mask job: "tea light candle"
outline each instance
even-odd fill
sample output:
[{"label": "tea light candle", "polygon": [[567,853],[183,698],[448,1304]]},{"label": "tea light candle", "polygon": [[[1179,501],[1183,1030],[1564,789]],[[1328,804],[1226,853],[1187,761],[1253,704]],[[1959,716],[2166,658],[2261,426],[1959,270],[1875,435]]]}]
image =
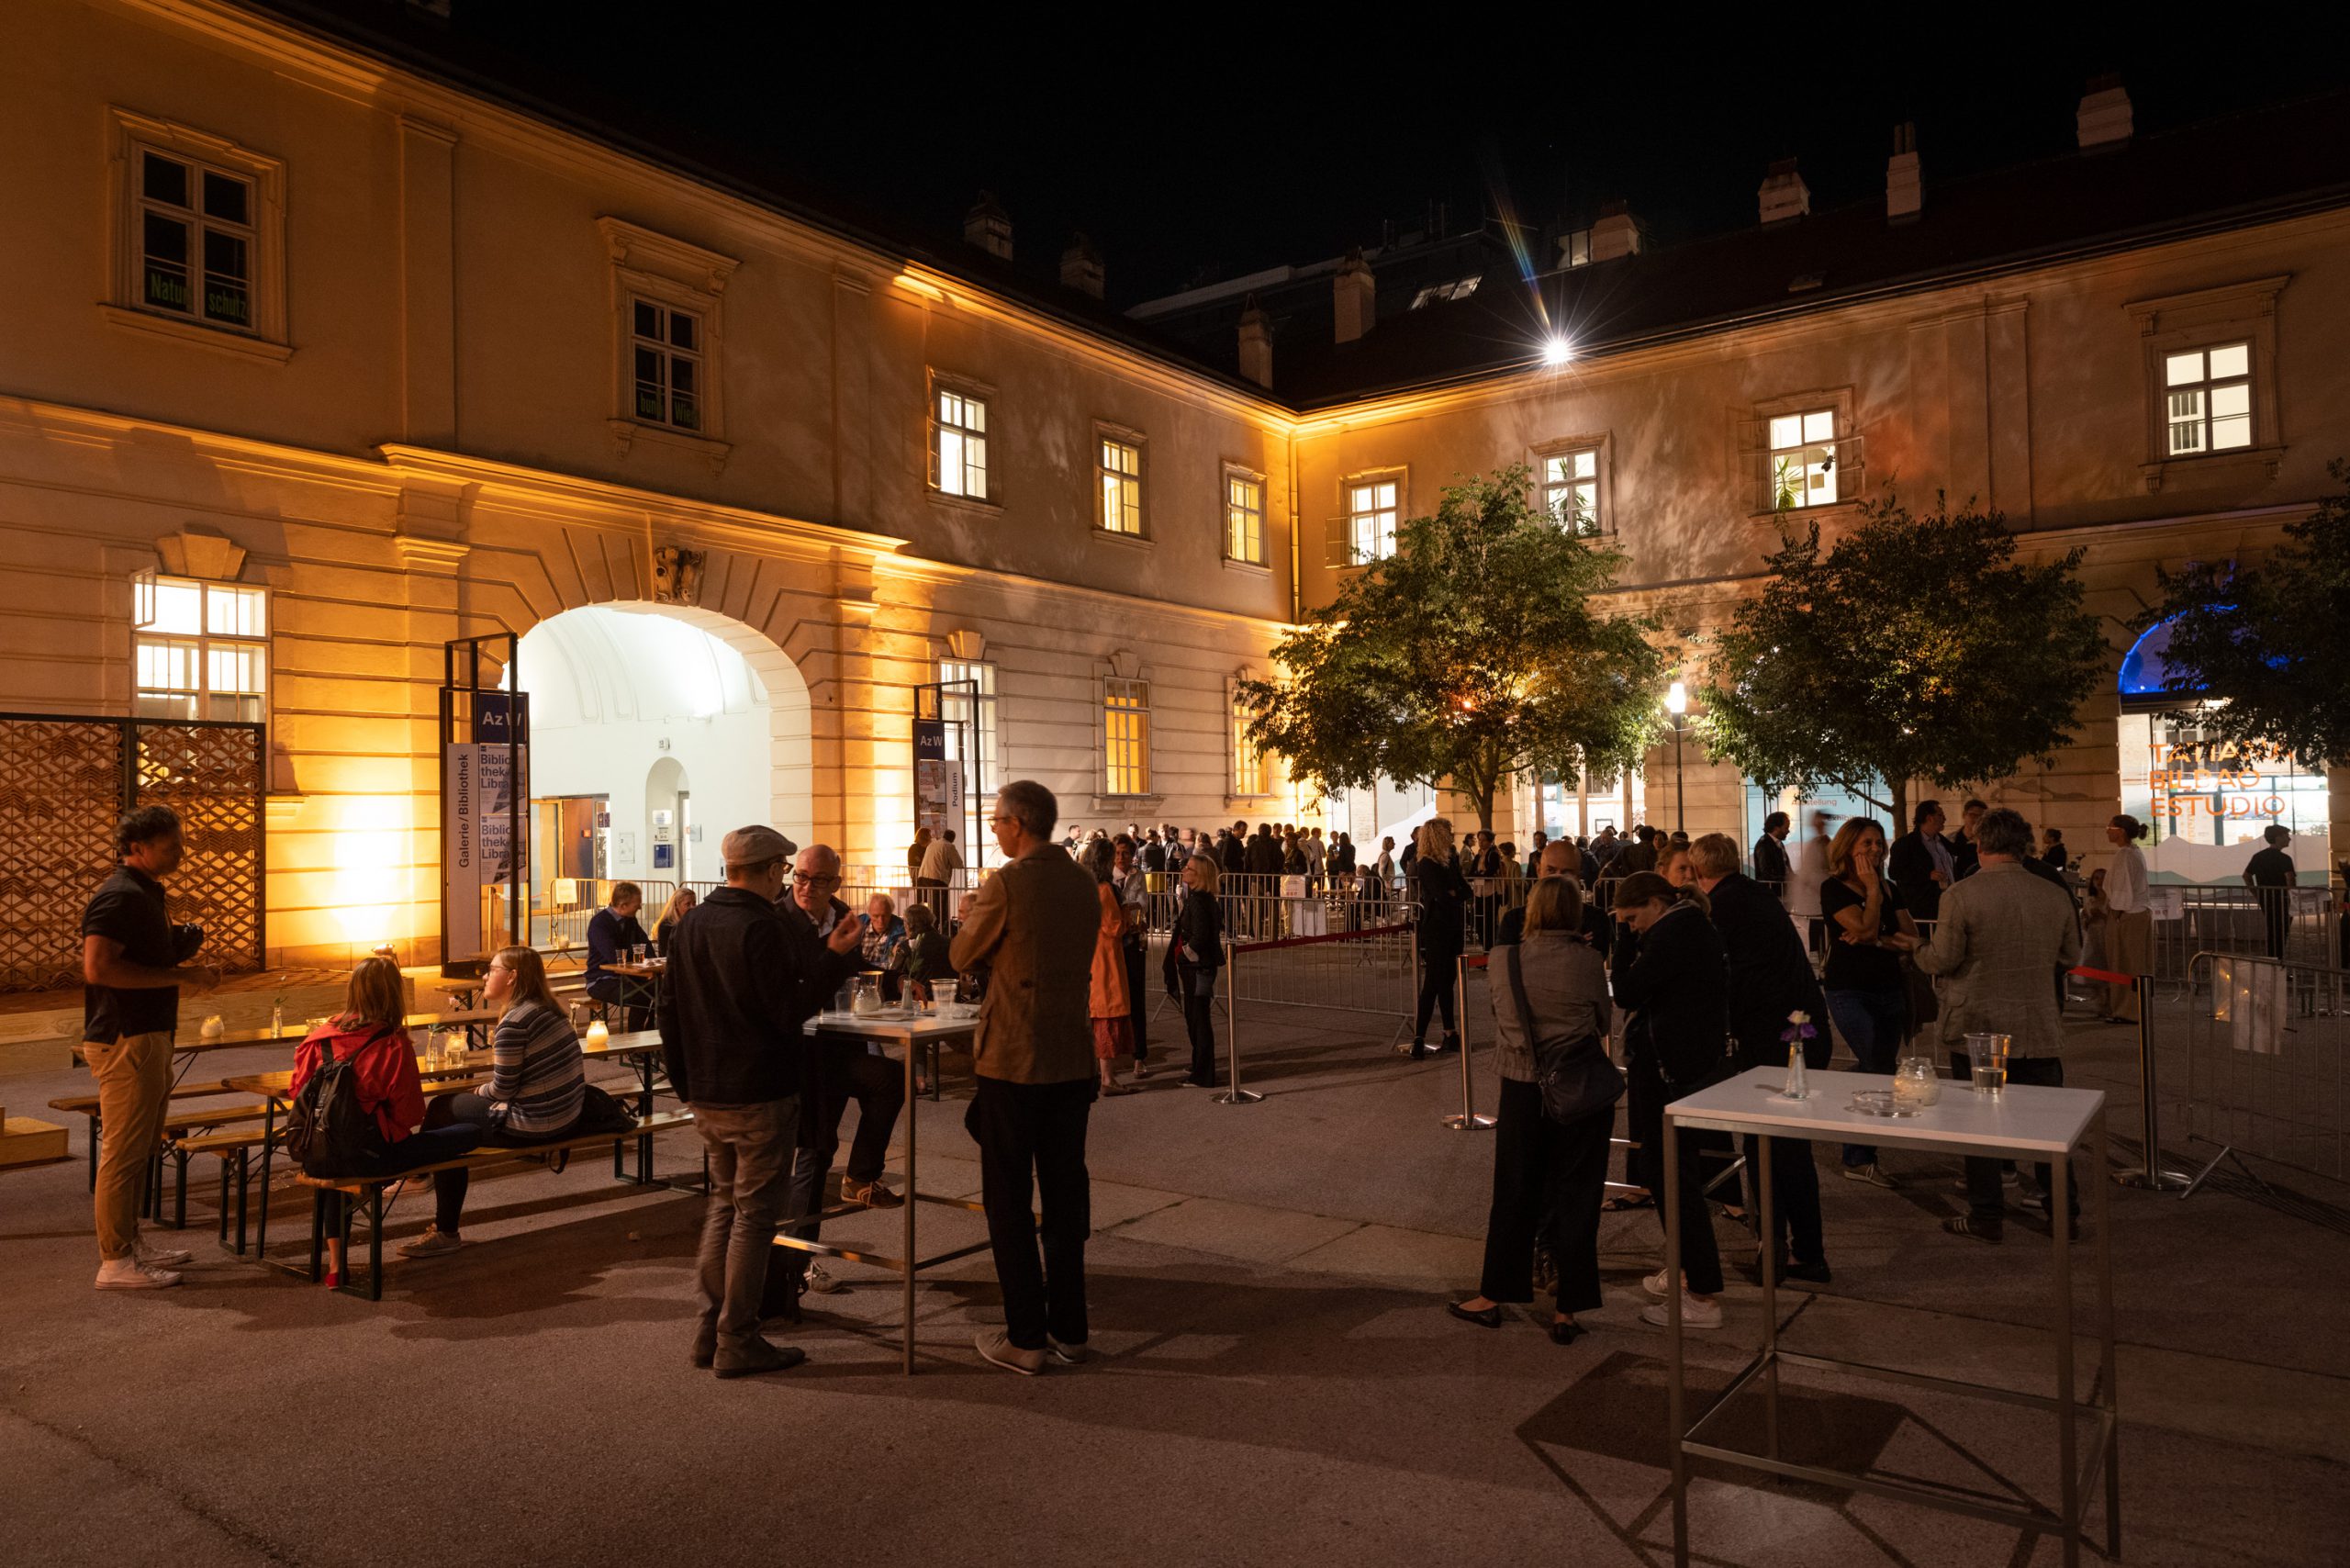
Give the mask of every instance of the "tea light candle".
[{"label": "tea light candle", "polygon": [[591,1046],[603,1046],[609,1041],[609,1031],[605,1023],[599,1019],[589,1024],[585,1035],[585,1043]]},{"label": "tea light candle", "polygon": [[215,1014],[205,1017],[200,1027],[200,1036],[205,1039],[217,1039],[225,1033],[225,1022],[221,1015]]}]

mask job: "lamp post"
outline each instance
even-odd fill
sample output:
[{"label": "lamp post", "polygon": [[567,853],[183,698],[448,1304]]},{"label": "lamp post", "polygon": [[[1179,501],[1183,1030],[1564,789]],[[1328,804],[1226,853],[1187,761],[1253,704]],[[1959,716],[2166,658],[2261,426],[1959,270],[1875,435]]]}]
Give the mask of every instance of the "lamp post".
[{"label": "lamp post", "polygon": [[1673,717],[1675,744],[1675,780],[1676,832],[1685,833],[1685,806],[1683,748],[1684,721],[1687,707],[1687,695],[1684,683],[1677,679],[1670,683],[1665,700],[1666,708]]}]

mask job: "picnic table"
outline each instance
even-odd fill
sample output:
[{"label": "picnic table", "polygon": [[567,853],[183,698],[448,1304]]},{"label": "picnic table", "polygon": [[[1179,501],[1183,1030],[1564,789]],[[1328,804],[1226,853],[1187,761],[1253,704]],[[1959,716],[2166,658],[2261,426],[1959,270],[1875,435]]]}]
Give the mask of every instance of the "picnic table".
[{"label": "picnic table", "polygon": [[[226,1031],[207,1038],[199,1033],[175,1036],[173,1050],[177,1066],[174,1081],[183,1077],[197,1058],[208,1052],[260,1045],[300,1042],[316,1025],[312,1019],[291,1020],[280,1026]],[[407,1014],[404,1025],[411,1030],[462,1026],[472,1045],[481,1045],[484,1026],[493,1025],[501,1014],[497,1009],[472,1010]],[[81,1042],[71,1047],[73,1065],[85,1065]]]},{"label": "picnic table", "polygon": [[604,965],[604,972],[622,977],[621,999],[618,1005],[624,1009],[640,1009],[650,1014],[657,1014],[662,981],[667,964],[666,958],[655,957],[641,962],[632,960]]}]

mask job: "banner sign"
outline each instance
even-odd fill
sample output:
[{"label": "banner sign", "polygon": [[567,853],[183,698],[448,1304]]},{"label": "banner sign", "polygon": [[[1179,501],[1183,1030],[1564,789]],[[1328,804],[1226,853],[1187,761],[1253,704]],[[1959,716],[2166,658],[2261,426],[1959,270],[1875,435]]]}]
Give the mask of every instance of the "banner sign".
[{"label": "banner sign", "polygon": [[470,742],[453,742],[442,748],[443,958],[476,958],[507,935],[498,915],[486,913],[487,888],[521,887],[526,870],[527,843],[516,836],[518,791],[527,789],[528,772],[528,695],[474,692]]},{"label": "banner sign", "polygon": [[947,756],[946,724],[943,719],[917,719],[913,722],[913,747],[915,762],[915,817],[917,827],[929,829],[934,837],[963,826],[965,812],[963,767]]}]

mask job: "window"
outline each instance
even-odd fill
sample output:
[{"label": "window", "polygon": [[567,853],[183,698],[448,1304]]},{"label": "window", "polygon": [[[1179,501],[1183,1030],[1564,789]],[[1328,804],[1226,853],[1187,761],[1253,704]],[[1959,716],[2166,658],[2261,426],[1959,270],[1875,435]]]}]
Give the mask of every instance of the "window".
[{"label": "window", "polygon": [[2239,342],[2165,355],[2164,359],[2167,455],[2176,457],[2245,448],[2253,444],[2250,343]]},{"label": "window", "polygon": [[1224,554],[1227,559],[1255,565],[1263,565],[1264,478],[1252,473],[1227,465],[1224,472],[1225,517]]},{"label": "window", "polygon": [[961,761],[961,731],[955,726],[968,723],[975,741],[977,793],[983,798],[991,797],[1001,789],[997,723],[996,666],[990,662],[942,660],[939,666],[940,682],[971,681],[977,686],[976,712],[968,690],[950,687],[942,693],[941,717],[947,722],[946,741],[949,760]]},{"label": "window", "polygon": [[243,330],[252,326],[252,302],[254,196],[252,181],[238,174],[143,148],[140,156],[140,306],[166,310]]},{"label": "window", "polygon": [[162,576],[149,572],[134,580],[134,624],[135,712],[142,717],[265,722],[268,667],[267,589]]},{"label": "window", "polygon": [[285,360],[283,297],[283,165],[217,136],[118,109],[113,110],[117,241],[113,298],[100,311],[117,324],[276,362]]},{"label": "window", "polygon": [[1464,278],[1424,286],[1417,291],[1410,308],[1416,310],[1435,303],[1466,298],[1474,294],[1482,280],[1482,274]]},{"label": "window", "polygon": [[1562,268],[1575,268],[1590,264],[1592,230],[1588,228],[1568,231],[1558,240],[1559,265]]},{"label": "window", "polygon": [[1097,436],[1097,525],[1104,532],[1136,537],[1143,534],[1142,484],[1141,475],[1142,453],[1139,440],[1102,432]]},{"label": "window", "polygon": [[700,392],[702,386],[701,319],[699,314],[641,298],[632,299],[632,351],[635,419],[688,432],[701,430]]},{"label": "window", "polygon": [[939,386],[934,392],[932,442],[933,485],[941,493],[983,500],[989,497],[987,403],[975,395]]},{"label": "window", "polygon": [[1396,552],[1396,534],[1401,507],[1401,478],[1395,475],[1382,475],[1349,479],[1345,483],[1346,520],[1342,565],[1354,566],[1393,557]]},{"label": "window", "polygon": [[1104,685],[1105,793],[1112,796],[1138,796],[1149,793],[1149,696],[1147,681],[1108,677]]},{"label": "window", "polygon": [[1263,796],[1270,793],[1268,759],[1248,732],[1249,713],[1236,699],[1232,708],[1232,748],[1233,768],[1232,795],[1240,798]]},{"label": "window", "polygon": [[1767,420],[1769,510],[1781,510],[1832,504],[1839,498],[1836,446],[1835,412],[1831,409],[1818,409],[1773,416]]},{"label": "window", "polygon": [[1588,535],[1605,532],[1600,502],[1600,452],[1595,447],[1544,454],[1540,458],[1539,478],[1542,508],[1568,532]]}]

